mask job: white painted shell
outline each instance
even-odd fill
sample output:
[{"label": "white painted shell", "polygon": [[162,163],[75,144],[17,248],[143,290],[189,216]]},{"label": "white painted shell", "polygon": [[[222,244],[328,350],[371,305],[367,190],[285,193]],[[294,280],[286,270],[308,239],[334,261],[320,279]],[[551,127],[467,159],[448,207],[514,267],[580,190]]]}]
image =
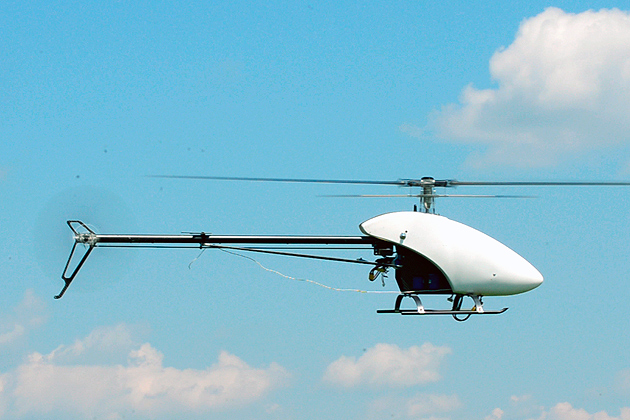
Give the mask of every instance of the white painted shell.
[{"label": "white painted shell", "polygon": [[493,296],[511,295],[525,292],[535,288],[544,281],[540,272],[521,256],[500,242],[481,232],[468,226],[441,216],[418,212],[397,212],[380,215],[364,222],[360,226],[361,231],[367,235],[403,246],[426,257],[442,270],[450,284],[454,293]]}]

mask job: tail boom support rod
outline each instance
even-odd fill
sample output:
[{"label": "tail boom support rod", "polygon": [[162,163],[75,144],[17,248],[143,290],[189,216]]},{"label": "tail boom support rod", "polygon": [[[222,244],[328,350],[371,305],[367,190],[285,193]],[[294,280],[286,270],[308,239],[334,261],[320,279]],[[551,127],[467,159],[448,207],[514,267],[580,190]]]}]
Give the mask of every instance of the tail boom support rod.
[{"label": "tail boom support rod", "polygon": [[[177,248],[195,245],[201,248],[221,248],[223,244],[272,245],[338,245],[346,247],[352,245],[369,245],[375,247],[389,247],[384,241],[368,236],[299,236],[295,235],[285,236],[271,235],[255,236],[243,235],[229,236],[208,234],[203,232],[199,233],[172,235],[134,234],[97,234],[83,222],[76,220],[70,220],[66,222],[74,234],[74,243],[62,275],[65,285],[55,299],[61,298],[76,276],[88,257],[95,247],[114,247],[118,246],[141,247],[161,246]],[[312,256],[300,254],[259,250],[255,248],[248,248],[224,246],[224,247],[246,251],[265,252],[274,254],[348,262],[376,265],[380,264],[361,260],[353,260],[331,257]],[[86,251],[80,256],[74,254],[79,254],[79,245],[84,245]]]}]

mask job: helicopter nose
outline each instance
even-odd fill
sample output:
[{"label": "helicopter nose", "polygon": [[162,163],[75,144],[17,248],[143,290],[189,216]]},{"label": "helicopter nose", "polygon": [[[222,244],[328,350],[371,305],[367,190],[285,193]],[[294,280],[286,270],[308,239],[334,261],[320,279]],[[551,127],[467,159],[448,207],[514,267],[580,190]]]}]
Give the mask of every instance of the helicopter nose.
[{"label": "helicopter nose", "polygon": [[511,295],[523,293],[531,290],[541,285],[543,281],[543,276],[536,268],[522,257],[514,252],[505,254],[501,264],[495,267],[495,270],[492,275],[493,294],[500,295]]},{"label": "helicopter nose", "polygon": [[511,272],[509,276],[506,279],[510,286],[514,294],[523,293],[535,289],[543,283],[543,276],[537,269],[530,264],[525,267],[521,266],[519,270]]},{"label": "helicopter nose", "polygon": [[544,280],[542,275],[539,271],[534,268],[532,273],[531,273],[522,280],[522,282],[527,291],[531,290],[536,288],[542,284]]}]

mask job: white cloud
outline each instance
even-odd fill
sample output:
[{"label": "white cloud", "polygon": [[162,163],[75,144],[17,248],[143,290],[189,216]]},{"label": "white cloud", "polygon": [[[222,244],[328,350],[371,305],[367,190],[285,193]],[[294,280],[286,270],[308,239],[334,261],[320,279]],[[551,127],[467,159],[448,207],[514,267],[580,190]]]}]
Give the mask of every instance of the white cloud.
[{"label": "white cloud", "polygon": [[0,334],[0,345],[14,342],[25,334],[25,329],[23,325],[16,323],[9,326],[8,327],[8,331],[6,325],[4,329],[3,327],[4,332]]},{"label": "white cloud", "polygon": [[[100,329],[70,346],[63,346],[46,355],[32,353],[26,362],[13,371],[0,376],[0,414],[3,408],[17,417],[43,416],[52,413],[64,413],[83,417],[104,416],[116,418],[130,412],[153,417],[159,417],[177,412],[205,412],[239,406],[261,399],[271,390],[282,385],[289,376],[288,372],[274,362],[267,368],[253,368],[238,357],[225,351],[220,354],[216,363],[204,370],[177,368],[163,366],[163,355],[147,342],[129,352],[126,364],[101,365],[95,364],[71,364],[72,356],[82,360],[84,355],[102,346],[118,349],[130,346],[129,333],[125,325],[107,329]],[[115,334],[121,334],[123,339],[117,339]]]},{"label": "white cloud", "polygon": [[324,375],[324,380],[331,383],[345,387],[352,387],[363,384],[375,386],[392,386],[396,387],[423,384],[440,380],[439,369],[446,355],[452,351],[447,347],[434,346],[428,342],[420,346],[413,346],[406,350],[402,350],[398,346],[389,344],[378,344],[368,350],[359,358],[343,356],[329,365]]},{"label": "white cloud", "polygon": [[500,420],[503,418],[513,418],[533,420],[630,420],[630,407],[625,407],[620,409],[619,416],[612,415],[605,411],[596,412],[592,414],[581,408],[574,408],[569,402],[561,402],[548,409],[536,403],[530,394],[523,396],[511,396],[509,405],[503,409],[499,408],[495,408],[491,415],[485,417],[485,420]]},{"label": "white cloud", "polygon": [[56,364],[102,364],[107,363],[112,364],[117,362],[122,363],[126,361],[129,353],[134,348],[139,347],[140,343],[136,341],[134,337],[137,333],[137,327],[133,327],[123,323],[113,327],[99,327],[93,330],[89,335],[82,339],[78,339],[71,345],[61,345],[47,355],[42,357],[48,362],[52,362]]},{"label": "white cloud", "polygon": [[490,416],[486,416],[485,419],[486,420],[499,420],[503,418],[504,412],[504,411],[499,408],[495,408],[492,412]]},{"label": "white cloud", "polygon": [[[446,106],[436,114],[434,122],[441,138],[482,147],[471,163],[478,166],[494,165],[550,166],[575,156],[598,150],[609,149],[630,144],[630,69],[630,15],[626,12],[614,9],[570,14],[556,8],[549,8],[539,15],[523,21],[513,43],[509,46],[496,52],[490,60],[491,77],[498,83],[498,88],[482,90],[469,86],[463,90],[459,104]],[[411,132],[406,124],[405,132]]]},{"label": "white cloud", "polygon": [[409,400],[405,405],[408,416],[413,418],[422,417],[428,415],[432,415],[436,413],[443,413],[455,410],[461,407],[461,403],[456,395],[446,395],[424,394],[420,394]]},{"label": "white cloud", "polygon": [[588,413],[586,410],[573,408],[571,404],[564,402],[556,405],[548,411],[544,411],[538,419],[539,420],[630,420],[630,408],[622,408],[620,411],[620,416],[617,417],[609,415],[607,412],[603,411],[592,414]]},{"label": "white cloud", "polygon": [[13,343],[25,336],[29,331],[38,327],[45,323],[47,316],[46,306],[41,299],[34,295],[33,290],[30,289],[26,291],[22,300],[13,310],[11,314],[4,315],[0,320],[0,346]]},{"label": "white cloud", "polygon": [[624,369],[617,374],[615,380],[615,389],[619,394],[624,395],[630,395],[630,369]]},{"label": "white cloud", "polygon": [[383,397],[376,400],[370,405],[370,417],[377,418],[407,418],[416,420],[421,419],[429,419],[437,420],[436,415],[445,415],[462,407],[462,403],[456,395],[430,394],[418,394],[410,398],[406,398],[398,396],[394,396]]}]

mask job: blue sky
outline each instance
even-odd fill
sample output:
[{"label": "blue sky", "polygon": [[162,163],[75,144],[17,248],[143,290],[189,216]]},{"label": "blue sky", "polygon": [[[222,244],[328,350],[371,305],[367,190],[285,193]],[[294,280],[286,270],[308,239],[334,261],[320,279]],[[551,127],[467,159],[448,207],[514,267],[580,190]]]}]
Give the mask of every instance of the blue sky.
[{"label": "blue sky", "polygon": [[[486,299],[486,308],[511,307],[505,314],[456,323],[452,319],[377,315],[375,309],[392,307],[394,295],[335,292],[269,272],[248,259],[214,250],[96,250],[65,297],[53,301],[63,284],[59,277],[73,241],[64,221],[79,218],[103,233],[172,233],[202,231],[223,234],[359,234],[358,224],[381,213],[412,209],[413,199],[334,199],[322,195],[397,193],[382,187],[214,182],[148,178],[152,174],[397,180],[427,176],[465,180],[630,180],[628,105],[630,97],[630,15],[616,2],[457,2],[265,2],[104,2],[98,5],[52,1],[0,4],[0,195],[1,199],[0,252],[3,297],[0,312],[0,419],[57,418],[138,419],[166,418],[357,419],[630,419],[630,339],[627,333],[628,259],[627,188],[460,189],[456,192],[537,195],[529,200],[448,199],[438,202],[438,212],[493,236],[527,258],[546,278],[541,288],[519,296]],[[261,265],[289,276],[341,288],[384,289],[367,281],[367,268],[256,255]],[[435,307],[447,304],[441,296],[425,302]],[[391,277],[384,290],[396,290]]]}]

